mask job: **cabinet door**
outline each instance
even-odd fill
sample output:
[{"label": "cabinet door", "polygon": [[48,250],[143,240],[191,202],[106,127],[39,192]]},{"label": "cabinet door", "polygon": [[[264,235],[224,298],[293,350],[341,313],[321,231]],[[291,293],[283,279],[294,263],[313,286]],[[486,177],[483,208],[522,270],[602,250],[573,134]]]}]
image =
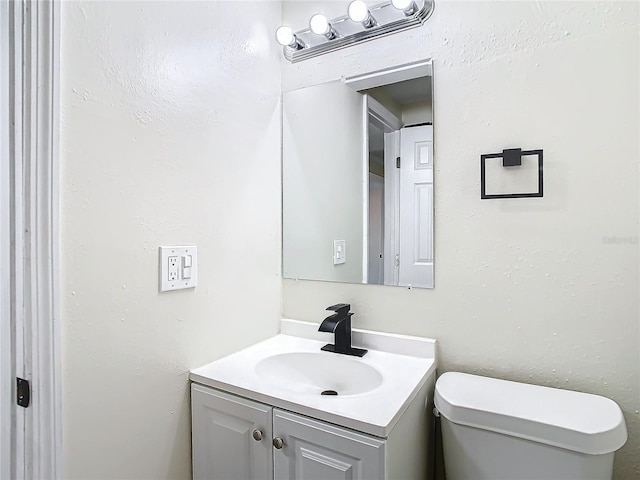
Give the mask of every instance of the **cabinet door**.
[{"label": "cabinet door", "polygon": [[[192,434],[193,480],[260,480],[271,479],[273,470],[272,449],[272,423],[271,419],[272,407],[192,383],[191,391],[192,397]],[[260,440],[254,438],[254,430],[261,432],[255,434]]]},{"label": "cabinet door", "polygon": [[385,441],[380,439],[280,410],[274,408],[274,436],[280,438],[285,442],[282,449],[274,449],[274,462],[275,480],[381,480],[385,478],[384,464],[385,456]]}]

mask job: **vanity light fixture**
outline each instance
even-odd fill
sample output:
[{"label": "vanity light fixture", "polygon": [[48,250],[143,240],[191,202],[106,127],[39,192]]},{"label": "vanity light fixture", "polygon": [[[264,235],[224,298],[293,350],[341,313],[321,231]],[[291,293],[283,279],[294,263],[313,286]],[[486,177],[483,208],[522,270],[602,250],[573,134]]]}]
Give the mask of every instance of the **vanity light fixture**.
[{"label": "vanity light fixture", "polygon": [[295,34],[291,28],[287,26],[280,26],[276,31],[276,39],[278,43],[284,47],[288,47],[294,50],[300,50],[306,46]]},{"label": "vanity light fixture", "polygon": [[313,57],[362,42],[408,29],[420,26],[427,20],[432,13],[434,8],[433,0],[386,0],[369,8],[363,0],[352,0],[348,7],[346,15],[329,20],[322,14],[312,15],[307,29],[294,32],[289,27],[280,27],[276,33],[276,39],[283,47],[283,54],[290,62],[295,62]]},{"label": "vanity light fixture", "polygon": [[371,14],[364,1],[362,0],[354,0],[349,4],[348,11],[348,15],[351,20],[355,22],[361,23],[363,27],[367,29],[376,26],[377,22]]}]

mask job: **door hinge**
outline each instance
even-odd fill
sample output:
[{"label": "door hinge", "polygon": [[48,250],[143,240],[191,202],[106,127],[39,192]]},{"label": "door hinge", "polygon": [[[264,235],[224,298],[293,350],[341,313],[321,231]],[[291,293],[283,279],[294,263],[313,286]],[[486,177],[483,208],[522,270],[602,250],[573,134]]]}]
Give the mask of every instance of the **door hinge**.
[{"label": "door hinge", "polygon": [[401,255],[397,254],[395,256],[395,266],[399,266],[400,264],[400,256]]},{"label": "door hinge", "polygon": [[29,381],[21,378],[17,378],[17,405],[25,408],[29,406],[30,402],[30,386]]},{"label": "door hinge", "polygon": [[396,168],[400,168],[400,163],[401,159],[402,158],[398,157],[396,159]]}]

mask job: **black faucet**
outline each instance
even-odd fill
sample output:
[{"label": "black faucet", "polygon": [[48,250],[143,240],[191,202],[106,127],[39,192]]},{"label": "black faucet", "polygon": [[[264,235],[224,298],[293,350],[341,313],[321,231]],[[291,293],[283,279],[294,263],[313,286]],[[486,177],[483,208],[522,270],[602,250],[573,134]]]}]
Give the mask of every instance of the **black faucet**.
[{"label": "black faucet", "polygon": [[355,348],[351,346],[351,316],[354,314],[349,312],[350,308],[350,304],[337,304],[326,308],[328,310],[337,312],[323,320],[318,331],[325,332],[330,332],[335,334],[335,344],[328,344],[322,347],[320,350],[343,354],[362,357],[367,353],[366,349]]}]

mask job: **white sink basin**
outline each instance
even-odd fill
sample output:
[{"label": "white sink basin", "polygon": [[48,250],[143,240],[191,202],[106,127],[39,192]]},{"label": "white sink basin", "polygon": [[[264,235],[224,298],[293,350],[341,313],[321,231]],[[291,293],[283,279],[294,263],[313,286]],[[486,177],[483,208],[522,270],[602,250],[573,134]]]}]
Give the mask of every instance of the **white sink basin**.
[{"label": "white sink basin", "polygon": [[[431,339],[352,329],[353,346],[368,349],[368,353],[362,358],[321,351],[322,346],[333,341],[333,335],[318,331],[318,324],[282,319],[280,334],[191,371],[190,378],[194,382],[272,406],[376,436],[386,438],[411,401],[427,383],[435,380],[435,340]],[[321,395],[326,390],[334,390],[338,395]]]},{"label": "white sink basin", "polygon": [[383,378],[380,372],[375,368],[362,362],[347,356],[323,352],[313,353],[301,352],[280,354],[268,357],[258,362],[255,367],[256,374],[263,379],[272,383],[282,389],[298,393],[333,395],[343,396],[359,394],[369,392],[377,388],[382,384]]}]

